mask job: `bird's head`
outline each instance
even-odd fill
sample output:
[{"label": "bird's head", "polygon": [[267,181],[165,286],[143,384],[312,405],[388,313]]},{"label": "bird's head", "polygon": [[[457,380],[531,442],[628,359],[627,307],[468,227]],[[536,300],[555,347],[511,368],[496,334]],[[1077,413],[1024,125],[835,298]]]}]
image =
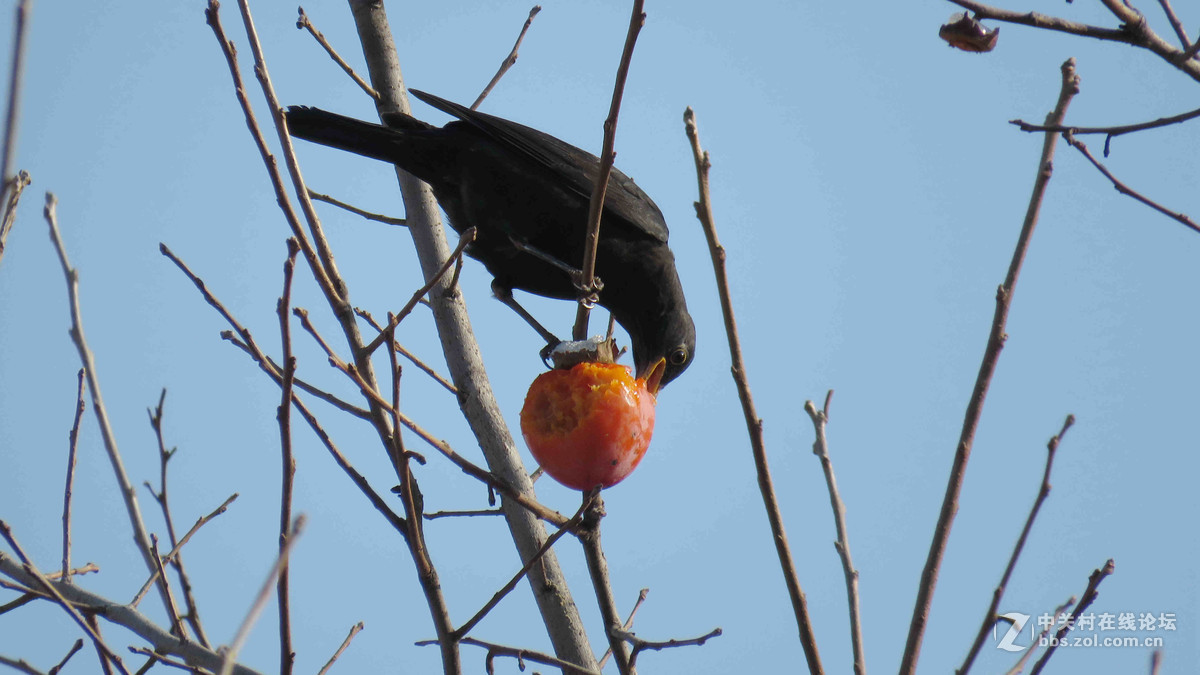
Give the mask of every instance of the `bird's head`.
[{"label": "bird's head", "polygon": [[658,321],[633,328],[626,326],[631,338],[636,377],[647,380],[647,388],[654,393],[679,376],[693,361],[695,349],[695,327],[692,319],[685,307],[679,307],[677,311],[661,316]]}]

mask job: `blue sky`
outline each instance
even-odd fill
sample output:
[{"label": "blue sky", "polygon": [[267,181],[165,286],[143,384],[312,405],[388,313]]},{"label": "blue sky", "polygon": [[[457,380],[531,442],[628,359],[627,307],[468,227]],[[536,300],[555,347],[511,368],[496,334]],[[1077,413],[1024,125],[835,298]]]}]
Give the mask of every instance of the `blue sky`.
[{"label": "blue sky", "polygon": [[[793,671],[803,661],[755,481],[703,235],[694,219],[695,179],[681,114],[692,105],[712,161],[713,197],[750,376],[795,557],[828,672],[851,668],[845,597],[831,514],[803,403],[835,389],[829,438],[860,576],[868,669],[887,672],[897,664],[962,418],[1036,169],[1042,138],[1015,130],[1008,119],[1041,120],[1056,101],[1062,61],[1075,56],[1083,86],[1067,117],[1080,126],[1142,121],[1200,107],[1197,85],[1154,56],[1127,47],[1006,25],[991,55],[951,51],[935,34],[954,9],[949,3],[776,3],[734,10],[728,3],[651,2],[629,77],[617,138],[618,162],[663,208],[699,335],[696,362],[660,399],[655,440],[638,472],[606,495],[605,548],[620,606],[651,588],[635,628],[646,639],[698,636],[720,625],[725,634],[704,646],[644,655],[642,670],[702,673]],[[0,514],[44,569],[58,561],[63,472],[78,364],[69,339],[64,284],[40,214],[43,191],[54,191],[66,246],[80,273],[84,321],[126,465],[135,482],[158,481],[157,455],[145,413],[165,386],[173,509],[184,527],[237,491],[231,511],[201,531],[184,552],[210,637],[228,643],[274,557],[279,481],[275,387],[217,333],[227,327],[157,248],[162,241],[182,256],[265,346],[278,345],[275,305],[287,231],[234,98],[227,69],[198,2],[33,7],[17,165],[32,174],[0,271]],[[965,655],[1040,481],[1047,440],[1070,412],[1079,420],[1059,449],[1052,489],[1000,611],[1037,615],[1082,592],[1092,570],[1115,559],[1093,612],[1174,613],[1178,630],[1164,634],[1164,673],[1190,673],[1200,661],[1197,496],[1200,236],[1119,194],[1076,152],[1062,145],[1008,322],[1009,337],[985,409],[933,607],[919,672],[952,671]],[[411,644],[433,634],[404,545],[337,470],[312,435],[297,427],[297,509],[310,517],[292,564],[299,668],[315,673],[357,620],[367,624],[338,666],[341,672],[433,673],[438,652]],[[629,11],[625,4],[547,2],[522,47],[520,60],[481,108],[597,151]],[[530,5],[503,1],[389,6],[407,84],[469,104],[506,54]],[[103,568],[79,583],[124,602],[145,576],[91,416],[80,439],[73,557]],[[421,281],[407,232],[320,208],[354,303],[380,316],[401,306]],[[280,99],[370,118],[373,105],[295,24],[293,4],[256,2],[253,10]],[[519,566],[508,535],[496,519],[435,520],[426,528],[454,620],[468,618]],[[541,370],[537,338],[491,296],[483,266],[467,263],[461,284],[499,402],[513,428],[527,386]],[[1119,138],[1107,163],[1121,178],[1172,208],[1197,215],[1194,130],[1187,124]],[[404,213],[390,166],[313,146],[299,148],[309,187],[376,212]],[[0,654],[50,668],[76,638],[62,612],[42,602],[0,616]],[[411,368],[404,381],[405,412],[470,458],[480,455],[452,397]],[[479,638],[538,649],[549,647],[524,585],[476,629]],[[429,510],[481,508],[486,492],[434,454],[418,473]],[[392,474],[366,426],[317,407],[339,446],[382,492]],[[1050,664],[1061,672],[1147,672],[1148,651],[1128,648],[1059,650]],[[363,62],[344,2],[306,4],[309,17],[357,69]],[[580,551],[568,540],[557,549],[598,652],[604,643]],[[299,374],[349,397],[354,393],[297,330]],[[404,344],[444,371],[430,315],[417,311],[399,331]],[[272,608],[254,631],[244,661],[269,672],[277,663]],[[567,303],[526,299],[550,327],[566,333],[575,309]],[[299,273],[294,298],[335,335],[314,284]],[[573,512],[578,496],[542,480],[538,496],[559,511]],[[987,642],[974,672],[1002,672],[1016,659]],[[1101,7],[1078,3],[1055,7],[1075,20],[1113,25]],[[223,18],[248,67],[249,53],[233,2]],[[1174,36],[1151,2],[1141,4],[1165,39]],[[94,672],[94,655],[85,652],[65,672]],[[482,652],[464,646],[467,668],[482,673]],[[117,628],[105,628],[114,646],[135,642]],[[420,104],[415,114],[435,123],[446,117]],[[143,490],[149,527],[164,531]],[[1184,26],[1200,26],[1200,16],[1181,6]],[[4,8],[0,36],[12,34]]]}]

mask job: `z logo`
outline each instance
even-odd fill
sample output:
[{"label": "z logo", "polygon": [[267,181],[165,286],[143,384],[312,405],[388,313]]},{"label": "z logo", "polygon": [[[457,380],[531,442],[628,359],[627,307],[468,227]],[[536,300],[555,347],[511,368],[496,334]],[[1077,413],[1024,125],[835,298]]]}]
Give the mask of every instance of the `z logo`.
[{"label": "z logo", "polygon": [[1014,612],[998,615],[996,624],[993,627],[993,637],[996,638],[996,627],[1002,621],[1009,622],[1010,626],[1007,632],[1000,640],[997,647],[1009,652],[1018,652],[1024,650],[1024,646],[1014,644],[1015,640],[1020,634],[1026,624],[1031,617],[1025,614]]}]

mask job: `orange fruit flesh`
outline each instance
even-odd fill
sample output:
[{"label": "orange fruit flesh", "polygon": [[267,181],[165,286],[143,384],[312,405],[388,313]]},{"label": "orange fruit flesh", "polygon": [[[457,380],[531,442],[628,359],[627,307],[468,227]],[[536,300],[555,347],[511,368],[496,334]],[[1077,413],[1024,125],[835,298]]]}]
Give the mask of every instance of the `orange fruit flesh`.
[{"label": "orange fruit flesh", "polygon": [[625,478],[638,464],[649,446],[654,424],[654,396],[647,391],[645,382],[634,379],[626,367],[613,364],[584,363],[567,370],[553,370],[539,376],[531,386],[521,413],[522,430],[532,453],[547,473],[568,487],[585,490],[598,484],[608,488]]}]

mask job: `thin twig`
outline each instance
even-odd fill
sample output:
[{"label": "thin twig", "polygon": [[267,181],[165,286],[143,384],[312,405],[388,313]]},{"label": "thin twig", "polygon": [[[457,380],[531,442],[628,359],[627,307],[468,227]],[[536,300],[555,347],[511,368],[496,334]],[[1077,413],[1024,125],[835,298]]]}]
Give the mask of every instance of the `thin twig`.
[{"label": "thin twig", "polygon": [[[48,191],[44,211],[44,217],[48,225],[52,242],[57,253],[67,286],[69,308],[72,322],[70,333],[87,378],[87,385],[92,399],[92,409],[97,421],[104,446],[114,473],[133,533],[136,546],[149,572],[153,574],[156,568],[156,554],[152,548],[142,517],[135,490],[125,470],[103,399],[93,356],[84,335],[78,290],[78,273],[70,264],[58,226],[56,211],[57,199]],[[160,582],[164,606],[168,605],[165,583]]]},{"label": "thin twig", "polygon": [[583,511],[584,518],[578,537],[581,543],[595,594],[603,621],[605,636],[617,664],[620,675],[636,675],[636,670],[630,659],[630,653],[621,634],[622,626],[609,578],[608,568],[601,543],[601,521],[605,514],[603,499],[599,495],[599,487],[588,493],[584,492],[584,504],[589,507]]},{"label": "thin twig", "polygon": [[64,494],[62,553],[62,578],[69,582],[71,578],[69,574],[71,550],[71,513],[74,473],[76,465],[78,435],[81,421],[86,407],[84,396],[86,378],[82,367],[77,374],[78,379],[75,412],[69,436],[67,465]]},{"label": "thin twig", "polygon": [[[448,380],[419,358],[396,341],[393,335],[392,348],[406,358],[420,369],[453,394],[457,394],[457,388]],[[368,322],[376,331],[381,332],[385,329],[378,323],[368,311],[359,307],[354,307],[354,313]],[[462,259],[460,255],[457,262],[461,263]],[[451,285],[458,284],[456,280]],[[456,274],[459,269],[456,265]]]},{"label": "thin twig", "polygon": [[374,100],[378,102],[381,96],[362,78],[351,67],[336,51],[320,31],[316,29],[307,16],[302,6],[298,10],[297,28],[307,30],[326,51],[329,55],[364,92]]},{"label": "thin twig", "polygon": [[1123,125],[1088,127],[1057,125],[1033,124],[1020,119],[1015,119],[1008,121],[1024,132],[1041,132],[1048,131],[1065,132],[1069,131],[1076,135],[1103,134],[1109,137],[1106,141],[1106,146],[1111,138],[1129,133],[1176,124],[1200,117],[1200,108],[1172,116],[1158,118],[1152,121]]},{"label": "thin twig", "polygon": [[1192,44],[1180,20],[1174,11],[1169,0],[1159,0],[1159,3],[1170,24],[1175,32],[1180,42],[1181,46],[1185,51],[1191,48]]},{"label": "thin twig", "polygon": [[6,541],[21,560],[23,571],[31,577],[32,586],[38,586],[52,599],[64,609],[67,613],[84,631],[98,648],[106,654],[124,675],[129,674],[120,659],[89,624],[77,608],[63,596],[53,583],[42,574],[26,554],[7,523],[0,519],[0,536]]},{"label": "thin twig", "polygon": [[1198,40],[1180,56],[1180,61],[1189,61],[1194,58],[1200,51],[1200,40]]},{"label": "thin twig", "polygon": [[748,431],[760,491],[772,533],[772,537],[788,591],[809,671],[813,675],[823,673],[816,641],[804,593],[800,584],[784,526],[767,459],[762,421],[757,415],[748,381],[734,313],[725,262],[726,254],[718,239],[712,210],[709,186],[710,158],[700,145],[694,111],[690,107],[684,112],[685,130],[692,148],[697,175],[699,199],[694,206],[707,240],[713,265],[731,357],[731,372],[737,389]]},{"label": "thin twig", "polygon": [[366,219],[397,226],[407,226],[406,219],[386,216],[363,210],[346,203],[340,201],[328,195],[322,194],[309,189],[308,194],[311,199],[327,203],[360,216]]},{"label": "thin twig", "polygon": [[156,572],[164,587],[167,601],[167,616],[170,622],[172,633],[188,640],[189,636],[181,620],[176,603],[170,588],[169,578],[165,572],[161,557],[158,553],[159,543],[157,535],[151,533],[151,539],[155,554]]},{"label": "thin twig", "polygon": [[1156,649],[1151,653],[1150,670],[1150,675],[1159,675],[1162,661],[1162,649]]},{"label": "thin twig", "polygon": [[[1006,323],[1016,284],[1039,214],[1046,188],[1052,173],[1057,134],[1048,133],[1045,137],[1034,185],[1022,227],[1005,280],[997,291],[995,311],[986,347],[967,408],[963,425],[955,453],[946,490],[924,568],[921,576],[899,675],[912,675],[918,659],[935,587],[954,518],[958,511],[958,500],[985,399],[1002,349],[1007,338]],[[1061,124],[1069,104],[1079,90],[1079,79],[1075,71],[1075,59],[1068,59],[1061,67],[1062,85],[1056,106],[1047,118],[1047,124]]]},{"label": "thin twig", "polygon": [[543,557],[562,536],[573,529],[581,520],[586,509],[590,507],[594,498],[598,497],[598,491],[584,500],[580,507],[573,516],[548,538],[536,554],[523,564],[521,569],[474,615],[466,622],[453,631],[453,639],[460,640],[466,636],[474,626],[486,616],[507,594],[513,590],[535,564],[540,561]]},{"label": "thin twig", "polygon": [[[282,373],[278,366],[258,347],[251,334],[224,306],[208,289],[204,281],[191,271],[189,267],[164,244],[160,244],[160,252],[174,263],[194,284],[206,300],[234,329],[240,340],[231,333],[222,333],[226,339],[247,354],[259,365],[260,369],[278,384],[282,384]],[[340,452],[314,416],[298,397],[293,395],[293,403],[341,467],[380,513],[400,532],[404,532],[406,528],[401,518],[391,510],[384,499],[373,489],[362,475],[353,468]],[[296,378],[296,386],[361,419],[371,420],[371,413],[343,401]]]},{"label": "thin twig", "polygon": [[[289,316],[293,276],[299,244],[295,238],[288,238],[287,243],[287,255],[284,266],[283,291],[277,303],[277,313],[280,326],[283,368],[281,388],[281,401],[276,412],[280,435],[281,463],[281,484],[279,544],[280,555],[287,548],[292,518],[292,501],[296,464],[292,449],[291,416],[296,360],[293,355]],[[289,582],[289,572],[286,566],[279,571],[277,586],[277,603],[279,622],[280,674],[291,675],[296,657],[292,645]],[[301,8],[301,17],[305,18]]]},{"label": "thin twig", "polygon": [[22,659],[14,659],[0,655],[0,665],[8,666],[13,669],[28,675],[48,675]]},{"label": "thin twig", "polygon": [[208,671],[199,671],[193,666],[181,661],[177,661],[156,653],[152,650],[141,647],[134,647],[130,646],[128,650],[132,653],[149,657],[147,663],[135,675],[146,672],[155,664],[159,664],[178,669],[190,671],[190,673],[202,675]]},{"label": "thin twig", "polygon": [[0,186],[0,195],[7,194],[3,206],[3,214],[0,218],[0,260],[2,260],[6,245],[7,238],[15,222],[16,211],[22,191],[31,183],[29,174],[22,169],[9,183]]},{"label": "thin twig", "polygon": [[308,238],[292,205],[276,160],[272,154],[252,109],[245,84],[242,78],[234,45],[226,36],[220,20],[219,3],[215,0],[210,0],[205,12],[207,23],[212,29],[225,57],[234,86],[234,91],[255,144],[266,167],[276,198],[294,236],[300,243],[310,270],[326,297],[332,300],[339,298],[339,286],[335,284],[313,244]]},{"label": "thin twig", "polygon": [[394,329],[416,306],[421,299],[436,285],[462,255],[466,247],[476,239],[476,230],[473,226],[461,233],[459,242],[449,258],[445,260],[438,272],[417,290],[406,304],[389,321],[385,329],[361,350],[367,355],[372,354],[385,340],[389,340],[394,334]]},{"label": "thin twig", "polygon": [[587,226],[584,244],[580,298],[572,334],[574,340],[583,340],[587,338],[590,309],[596,301],[595,266],[601,221],[608,183],[615,157],[614,147],[616,127],[628,72],[637,38],[646,19],[643,0],[634,0],[625,42],[618,68],[608,115],[603,125],[604,134],[597,177],[590,199]]},{"label": "thin twig", "polygon": [[[272,182],[280,197],[279,202],[315,275],[329,277],[329,286],[322,285],[326,300],[345,337],[354,359],[354,374],[370,404],[371,421],[378,437],[385,448],[395,447],[400,431],[389,421],[386,404],[379,404],[379,387],[370,353],[363,349],[363,340],[350,303],[347,284],[341,275],[302,176],[282,108],[270,79],[266,62],[247,0],[239,0],[238,5],[254,59],[254,72],[270,109],[284,161],[313,243],[314,258],[307,249],[280,175],[268,156],[264,155]],[[431,560],[421,552],[422,541],[420,537],[408,536],[406,542],[417,563],[418,575],[432,619],[439,628],[449,626],[448,611],[435,575]],[[445,645],[442,650],[443,666],[447,673],[459,672],[458,645]],[[419,508],[406,523],[410,534],[421,525]],[[215,17],[217,8],[211,3],[208,15]]]},{"label": "thin twig", "polygon": [[451,393],[457,395],[458,390],[452,383],[437,372],[433,368],[426,364],[414,354],[397,342],[393,340],[393,349],[406,358]]},{"label": "thin twig", "polygon": [[16,7],[13,28],[13,42],[8,92],[8,102],[5,119],[5,126],[2,151],[0,149],[0,178],[3,182],[5,192],[13,180],[10,176],[15,150],[20,99],[24,66],[24,58],[29,8],[29,0],[18,0]]},{"label": "thin twig", "polygon": [[450,511],[444,510],[431,513],[426,513],[422,516],[427,520],[433,520],[442,518],[457,517],[497,516],[501,516],[505,513],[499,509],[482,509],[480,510],[464,510]]},{"label": "thin twig", "polygon": [[[442,655],[443,668],[446,675],[457,675],[461,669],[461,654],[437,572],[432,560],[424,533],[422,514],[424,510],[424,499],[411,467],[412,454],[405,451],[399,420],[400,395],[402,370],[394,350],[389,349],[388,353],[392,376],[392,399],[387,408],[391,418],[391,426],[395,431],[389,440],[390,458],[399,480],[397,487],[392,490],[400,497],[404,510],[407,529],[405,540],[416,569],[419,584],[427,602]],[[389,313],[389,321],[396,319]]]},{"label": "thin twig", "polygon": [[56,675],[64,668],[66,664],[77,652],[81,650],[84,644],[83,639],[77,639],[66,655],[53,667],[48,671],[47,675]]},{"label": "thin twig", "polygon": [[[93,647],[95,649],[100,667],[103,675],[114,675],[114,671],[113,667],[115,662],[107,655],[102,645],[94,642]],[[89,613],[84,617],[88,625],[96,636],[101,636],[101,628],[95,613]],[[118,667],[121,664],[117,663]]]},{"label": "thin twig", "polygon": [[206,647],[211,646],[203,629],[197,604],[192,589],[192,585],[181,556],[172,513],[169,507],[168,490],[168,464],[178,448],[167,448],[163,431],[163,423],[165,400],[167,391],[164,387],[161,392],[159,401],[156,408],[147,410],[151,426],[155,434],[159,453],[161,490],[156,494],[147,482],[146,485],[161,509],[172,548],[170,563],[175,570],[180,582],[186,608],[186,620],[196,633],[199,641]]},{"label": "thin twig", "polygon": [[1126,195],[1179,222],[1195,232],[1200,232],[1200,225],[1183,213],[1170,210],[1127,186],[1114,175],[1092,155],[1085,144],[1074,137],[1074,135],[1069,131],[1062,134],[1067,143],[1079,151],[1098,170],[1108,179],[1119,193]]},{"label": "thin twig", "polygon": [[[647,587],[640,590],[640,591],[637,599],[626,620],[622,625],[622,630],[627,632],[631,631],[635,616],[638,610],[646,600],[649,590]],[[610,645],[606,650],[599,661],[599,666],[602,670],[608,660],[612,655],[612,650]]]},{"label": "thin twig", "polygon": [[333,442],[331,438],[302,400],[297,397],[292,399],[295,407],[321,441],[334,460],[347,476],[351,479],[372,505],[389,523],[395,530],[403,535],[407,535],[407,526],[403,518],[394,512],[388,503],[369,483],[366,478],[353,467]]},{"label": "thin twig", "polygon": [[1113,559],[1108,559],[1102,568],[1094,570],[1090,576],[1085,591],[1073,610],[1071,616],[1057,632],[1056,639],[1052,640],[1043,654],[1034,665],[1030,675],[1039,675],[1049,659],[1077,621],[1081,613],[1092,604],[1098,594],[1098,586],[1104,579],[1115,571],[1115,565]]},{"label": "thin twig", "polygon": [[633,646],[630,661],[631,668],[635,665],[636,660],[641,653],[648,650],[655,651],[660,651],[664,649],[688,646],[702,646],[710,639],[723,635],[722,629],[718,627],[706,634],[695,638],[681,639],[672,639],[664,641],[649,641],[643,640],[631,634],[624,636]]},{"label": "thin twig", "polygon": [[[249,330],[242,325],[208,289],[206,283],[197,275],[172,251],[164,244],[160,243],[160,253],[172,261],[189,279],[201,293],[207,303],[215,309],[233,328],[240,341],[232,334],[222,333],[222,337],[252,357],[256,364],[278,384],[282,384],[282,369],[267,355],[258,346]],[[303,390],[343,411],[365,420],[371,420],[371,413],[338,398],[296,377],[295,386]]]},{"label": "thin twig", "polygon": [[325,675],[337,660],[348,647],[353,639],[364,628],[364,624],[361,620],[351,628],[348,634],[336,651],[322,668],[318,671],[317,675]]},{"label": "thin twig", "polygon": [[1049,494],[1051,487],[1049,480],[1053,463],[1059,443],[1067,431],[1074,423],[1075,419],[1073,415],[1068,415],[1058,434],[1052,437],[1047,445],[1048,451],[1042,481],[1037,495],[999,583],[994,590],[992,600],[985,614],[979,631],[962,665],[956,672],[957,675],[966,675],[983,644],[991,627],[995,625],[997,618],[996,613],[1009,581],[1040,509]]},{"label": "thin twig", "polygon": [[[238,498],[238,493],[234,493],[212,512],[200,518],[178,542],[167,555],[162,557],[163,564],[172,563],[177,557],[181,549],[202,526],[219,515],[225,513],[231,503]],[[136,607],[144,595],[159,578],[159,570],[156,568],[152,575],[129,603],[130,607]]]},{"label": "thin twig", "polygon": [[825,399],[824,408],[819,412],[811,401],[806,401],[804,407],[813,424],[816,438],[813,444],[813,452],[820,461],[826,481],[835,522],[837,537],[835,547],[841,560],[846,584],[855,675],[865,675],[865,653],[863,642],[858,584],[859,575],[853,564],[848,541],[845,504],[841,499],[828,450],[826,429],[833,390],[829,390]]},{"label": "thin twig", "polygon": [[290,553],[303,530],[307,518],[302,514],[296,518],[273,566],[228,648],[224,651],[224,661],[218,675],[229,675],[233,672],[238,654],[248,638],[251,630],[269,600],[272,588],[275,584],[277,578],[287,566]]},{"label": "thin twig", "polygon": [[508,56],[504,59],[497,72],[485,87],[471,106],[470,110],[477,110],[479,106],[500,80],[517,61],[519,48],[535,17],[542,9],[540,5],[535,5],[531,9]]},{"label": "thin twig", "polygon": [[[435,437],[400,411],[395,411],[400,423],[416,434],[466,473],[492,487],[522,506],[538,517],[559,527],[566,521],[565,517],[514,489],[498,477],[457,454],[447,443]],[[316,331],[307,317],[307,312],[301,308],[297,308],[292,312],[300,318],[302,325],[318,342],[325,351],[331,365],[350,377],[359,387],[361,392],[370,399],[373,404],[390,411],[390,403],[381,397],[378,392],[368,386],[356,368],[338,357]]]},{"label": "thin twig", "polygon": [[[568,675],[601,675],[600,671],[583,667],[548,654],[522,648],[511,647],[468,637],[461,640],[462,644],[481,647],[487,649],[488,653],[485,661],[488,674],[494,673],[494,658],[503,656],[517,659],[519,668],[523,670],[525,660],[536,662],[562,669]],[[416,646],[428,646],[437,644],[435,640],[417,641]]]}]

